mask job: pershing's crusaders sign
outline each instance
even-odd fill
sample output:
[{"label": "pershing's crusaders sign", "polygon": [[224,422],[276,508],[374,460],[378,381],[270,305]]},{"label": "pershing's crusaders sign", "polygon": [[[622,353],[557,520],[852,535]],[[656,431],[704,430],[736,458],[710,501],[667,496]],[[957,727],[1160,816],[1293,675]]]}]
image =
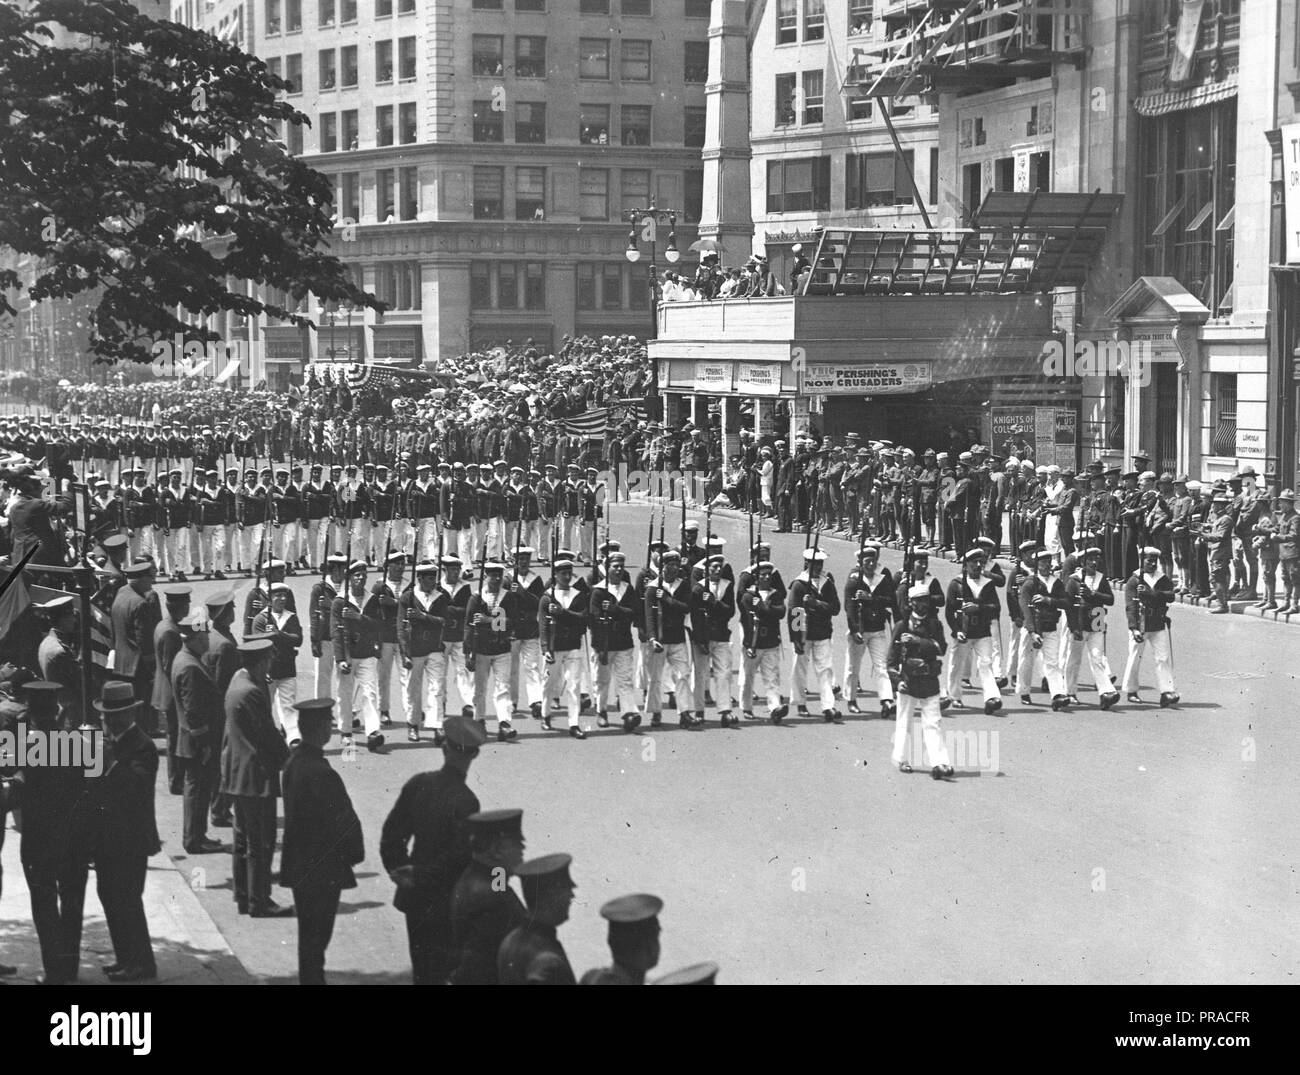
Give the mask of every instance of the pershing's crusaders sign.
[{"label": "pershing's crusaders sign", "polygon": [[926,362],[891,363],[878,362],[874,363],[807,365],[802,372],[801,391],[808,395],[816,394],[827,395],[843,394],[866,395],[915,393],[931,386],[931,364]]}]

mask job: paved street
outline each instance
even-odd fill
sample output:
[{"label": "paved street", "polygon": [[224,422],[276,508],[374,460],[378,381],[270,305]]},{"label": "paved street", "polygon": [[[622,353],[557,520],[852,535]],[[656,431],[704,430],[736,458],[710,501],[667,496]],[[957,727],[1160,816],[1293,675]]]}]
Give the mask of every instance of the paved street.
[{"label": "paved street", "polygon": [[[817,719],[689,732],[670,726],[652,736],[594,730],[584,743],[522,721],[516,744],[488,744],[469,779],[484,807],[523,806],[529,856],[563,850],[575,855],[576,904],[562,937],[578,972],[605,961],[602,901],[627,891],[650,890],[665,898],[662,971],[703,959],[719,961],[725,982],[1281,982],[1293,980],[1300,959],[1294,770],[1300,732],[1293,718],[1300,630],[1246,616],[1217,617],[1179,606],[1172,612],[1180,709],[1129,706],[1102,714],[1086,689],[1083,708],[1066,715],[1010,697],[998,717],[969,708],[944,721],[945,731],[985,733],[968,739],[997,770],[980,772],[975,757],[952,783],[897,773],[888,763],[893,722],[862,716],[831,727]],[[440,761],[431,744],[409,745],[399,725],[387,755],[333,753],[365,824],[367,854],[358,889],[346,894],[328,961],[332,977],[355,982],[409,982],[404,926],[376,853],[381,822],[406,777]],[[175,854],[203,905],[249,973],[266,981],[289,981],[295,974],[295,924],[239,918],[231,896],[229,857]],[[647,507],[615,507],[613,528],[634,566],[643,562]],[[159,820],[168,850],[179,851],[180,803],[160,783]],[[714,517],[730,560],[742,563],[747,521]],[[803,545],[802,535],[775,535],[775,563],[792,579]],[[832,537],[823,543],[833,575],[842,583],[856,549]],[[1110,620],[1109,656],[1117,674],[1123,667],[1125,629],[1118,609]],[[301,698],[311,690],[307,647],[299,663]],[[290,579],[303,609],[312,578]],[[886,549],[884,565],[896,570],[901,554]],[[934,565],[945,583],[956,567]],[[1148,674],[1143,696],[1158,697]]]}]

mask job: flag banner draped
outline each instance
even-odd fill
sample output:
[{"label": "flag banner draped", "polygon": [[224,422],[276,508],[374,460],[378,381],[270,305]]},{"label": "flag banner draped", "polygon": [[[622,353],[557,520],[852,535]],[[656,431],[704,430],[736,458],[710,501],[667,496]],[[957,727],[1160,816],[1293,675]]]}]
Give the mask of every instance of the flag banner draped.
[{"label": "flag banner draped", "polygon": [[608,428],[618,423],[625,417],[634,422],[644,420],[646,416],[644,404],[640,401],[617,403],[609,407],[591,409],[578,416],[561,419],[564,432],[568,435],[587,439],[602,438],[606,435]]}]

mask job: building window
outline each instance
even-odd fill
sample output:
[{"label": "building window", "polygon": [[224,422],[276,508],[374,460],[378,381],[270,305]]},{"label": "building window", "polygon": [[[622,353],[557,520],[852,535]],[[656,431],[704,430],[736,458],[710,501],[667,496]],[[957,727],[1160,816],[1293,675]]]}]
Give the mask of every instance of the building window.
[{"label": "building window", "polygon": [[609,130],[609,105],[592,105],[584,104],[580,106],[579,139],[580,144],[609,145],[608,129]]},{"label": "building window", "polygon": [[522,78],[546,78],[546,38],[542,36],[516,36],[515,41],[515,76]]},{"label": "building window", "polygon": [[302,9],[301,0],[285,0],[285,32],[297,32],[302,30]]},{"label": "building window", "polygon": [[937,147],[931,147],[929,151],[929,191],[928,204],[937,206],[939,199],[939,151]]},{"label": "building window", "polygon": [[580,0],[579,9],[581,14],[609,15],[609,0]]},{"label": "building window", "polygon": [[623,266],[616,263],[606,263],[601,266],[602,286],[602,308],[608,310],[617,310],[624,308],[624,289],[623,285],[624,277]]},{"label": "building window", "polygon": [[580,172],[580,220],[601,221],[608,219],[608,194],[609,172],[604,169],[582,168]]},{"label": "building window", "polygon": [[483,261],[471,261],[470,266],[470,302],[471,308],[492,308],[491,263]]},{"label": "building window", "polygon": [[803,92],[803,108],[802,123],[806,125],[820,124],[823,119],[824,87],[824,73],[820,70],[811,70],[802,72]]},{"label": "building window", "polygon": [[987,133],[984,126],[984,122],[982,117],[976,117],[974,123],[974,144],[978,146],[986,144],[987,140]]},{"label": "building window", "polygon": [[386,40],[381,40],[375,42],[375,80],[378,85],[393,82],[393,42]]},{"label": "building window", "polygon": [[684,46],[684,67],[683,78],[685,83],[702,84],[707,82],[708,74],[709,47],[707,42],[693,41],[685,41]]},{"label": "building window", "polygon": [[503,168],[476,166],[473,170],[473,214],[475,219],[503,219]]},{"label": "building window", "polygon": [[375,294],[391,310],[418,310],[421,306],[421,275],[419,262],[396,262],[377,265]]},{"label": "building window", "polygon": [[993,163],[993,190],[1005,192],[1013,191],[1015,187],[1015,158],[1009,156],[995,159]]},{"label": "building window", "polygon": [[545,266],[539,262],[526,262],[524,268],[524,308],[535,310],[545,308],[546,291],[545,284]]},{"label": "building window", "polygon": [[399,219],[406,221],[417,219],[419,214],[419,189],[418,168],[411,166],[399,169]]},{"label": "building window", "polygon": [[380,147],[394,145],[394,111],[392,105],[384,105],[376,108],[376,145]]},{"label": "building window", "polygon": [[684,15],[688,18],[703,18],[707,19],[711,17],[711,0],[685,0],[684,5]]},{"label": "building window", "polygon": [[318,25],[322,28],[330,28],[334,26],[335,22],[335,5],[334,0],[318,0]]},{"label": "building window", "polygon": [[594,311],[597,307],[596,265],[589,263],[578,263],[575,268],[575,306],[578,311]]},{"label": "building window", "polygon": [[304,151],[304,142],[303,129],[302,125],[290,123],[287,130],[287,147],[290,154],[297,156],[301,156]]},{"label": "building window", "polygon": [[866,34],[870,32],[873,16],[873,8],[874,0],[848,0],[849,36],[856,36]]},{"label": "building window", "polygon": [[824,0],[805,0],[804,19],[804,41],[810,41],[823,40],[825,33],[825,21]]},{"label": "building window", "polygon": [[338,150],[337,138],[337,117],[333,112],[320,114],[320,153],[332,153]]},{"label": "building window", "polygon": [[630,211],[643,209],[650,204],[651,174],[649,170],[635,169],[622,169],[620,173],[620,217],[626,217]]},{"label": "building window", "polygon": [[700,148],[704,146],[706,131],[706,108],[694,106],[686,106],[684,110],[684,143],[685,147]]},{"label": "building window", "polygon": [[683,207],[686,221],[698,223],[702,215],[703,187],[703,169],[689,169],[684,174],[684,198]]},{"label": "building window", "polygon": [[265,28],[266,35],[271,36],[281,34],[281,5],[280,0],[268,0],[266,7]]},{"label": "building window", "polygon": [[777,44],[796,43],[798,36],[798,6],[799,0],[777,0]]},{"label": "building window", "polygon": [[398,0],[398,14],[413,14],[416,10],[416,0]]},{"label": "building window", "polygon": [[392,16],[393,12],[393,0],[376,0],[375,13],[375,18],[387,18]]},{"label": "building window", "polygon": [[277,78],[281,78],[282,61],[281,57],[276,56],[267,59],[265,62],[269,73]]},{"label": "building window", "polygon": [[342,79],[341,85],[345,88],[354,88],[358,85],[359,73],[358,46],[352,45],[343,47],[341,57]]},{"label": "building window", "polygon": [[546,168],[529,166],[516,168],[515,213],[515,220],[544,220]]},{"label": "building window", "polygon": [[779,127],[793,125],[796,120],[795,102],[796,88],[796,75],[792,73],[778,74],[775,78],[775,125]]},{"label": "building window", "polygon": [[302,75],[302,54],[291,54],[285,57],[285,80],[289,85],[288,94],[301,94],[303,88]]},{"label": "building window", "polygon": [[908,204],[912,201],[911,186],[907,176],[907,168],[911,163],[913,151],[908,148],[902,155],[892,152],[868,154],[850,154],[846,156],[845,208],[849,210],[874,208]]},{"label": "building window", "polygon": [[472,140],[477,143],[503,143],[503,113],[492,108],[492,100],[474,100],[472,108]]},{"label": "building window", "polygon": [[319,90],[334,90],[337,81],[336,60],[335,50],[321,50],[318,57],[319,71]]},{"label": "building window", "polygon": [[503,4],[502,0],[472,0],[472,10],[484,10],[499,11],[503,9]]},{"label": "building window", "polygon": [[579,75],[580,79],[599,80],[609,80],[609,70],[610,48],[608,39],[582,38],[579,42]]},{"label": "building window", "polygon": [[359,112],[355,109],[342,111],[341,122],[341,136],[340,145],[342,149],[355,150],[359,148]]},{"label": "building window", "polygon": [[1029,191],[1039,190],[1046,192],[1051,191],[1051,175],[1050,152],[1045,151],[1036,153],[1031,153],[1029,159]]},{"label": "building window", "polygon": [[1210,455],[1234,457],[1237,453],[1236,447],[1237,435],[1237,374],[1216,373],[1212,375],[1212,403],[1214,414],[1214,423]]},{"label": "building window", "polygon": [[623,16],[648,17],[651,15],[651,0],[621,0],[620,5],[620,11]]},{"label": "building window", "polygon": [[515,142],[522,143],[543,144],[546,140],[546,104],[537,102],[521,102],[516,105],[515,130]]},{"label": "building window", "polygon": [[622,145],[627,146],[649,146],[651,139],[651,106],[623,105],[621,111],[621,127]]},{"label": "building window", "polygon": [[848,102],[848,121],[855,121],[871,120],[873,113],[873,100],[868,97],[849,97]]},{"label": "building window", "polygon": [[417,39],[413,36],[400,38],[399,43],[399,67],[398,76],[400,81],[414,80],[417,76]]},{"label": "building window", "polygon": [[651,43],[647,40],[622,40],[620,52],[620,78],[624,81],[651,81]]},{"label": "building window", "polygon": [[962,166],[963,225],[969,227],[973,218],[981,203],[984,194],[982,172],[982,168],[978,162]]},{"label": "building window", "polygon": [[392,223],[396,218],[395,208],[396,192],[396,178],[394,169],[381,169],[376,171],[376,219],[381,223]]},{"label": "building window", "polygon": [[417,105],[413,102],[399,104],[399,138],[401,144],[413,144],[418,141]]},{"label": "building window", "polygon": [[498,280],[498,308],[507,309],[517,309],[519,304],[518,285],[518,268],[515,262],[501,262],[497,264]]},{"label": "building window", "polygon": [[360,220],[360,172],[344,172],[339,175],[338,192],[338,205],[341,218],[354,223]]},{"label": "building window", "polygon": [[357,0],[340,0],[339,11],[340,9],[340,23],[344,25],[356,22],[358,17],[358,7]]},{"label": "building window", "polygon": [[545,10],[545,0],[515,0],[515,10],[518,12],[541,12]]},{"label": "building window", "polygon": [[820,211],[829,209],[829,187],[830,157],[818,157],[769,161],[767,168],[767,213],[775,213]]},{"label": "building window", "polygon": [[499,35],[487,35],[475,34],[472,38],[472,50],[471,63],[473,74],[477,76],[501,76],[503,72],[503,37]]}]

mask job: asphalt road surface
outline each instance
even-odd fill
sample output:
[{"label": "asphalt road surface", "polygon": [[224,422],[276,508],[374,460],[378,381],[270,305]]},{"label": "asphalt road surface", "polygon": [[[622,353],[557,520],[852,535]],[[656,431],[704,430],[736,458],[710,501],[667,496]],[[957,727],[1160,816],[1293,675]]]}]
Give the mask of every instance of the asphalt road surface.
[{"label": "asphalt road surface", "polygon": [[[661,972],[706,959],[718,961],[724,983],[983,982],[1292,982],[1300,964],[1300,810],[1292,765],[1300,745],[1295,703],[1300,657],[1300,627],[1176,606],[1172,613],[1179,709],[1159,709],[1150,669],[1142,677],[1147,705],[1100,712],[1091,687],[1081,688],[1082,708],[1056,715],[1044,703],[1024,708],[1008,689],[998,716],[971,706],[942,722],[966,760],[951,782],[896,772],[889,763],[893,722],[879,719],[874,698],[861,699],[866,715],[828,726],[818,717],[721,729],[712,710],[704,731],[679,730],[670,711],[653,735],[594,729],[582,743],[521,718],[517,742],[486,746],[468,781],[485,808],[523,807],[528,856],[571,852],[577,892],[570,922],[559,933],[577,973],[609,962],[598,907],[614,895],[647,890],[664,898]],[[345,894],[327,964],[331,981],[402,983],[410,980],[404,925],[378,857],[379,827],[406,778],[441,761],[430,742],[412,745],[395,723],[385,755],[329,749],[364,823],[367,856],[356,889]],[[159,780],[159,822],[165,841],[244,966],[265,981],[293,981],[297,972],[294,921],[253,920],[235,915],[228,854],[186,858],[180,850],[180,803]],[[612,527],[634,571],[643,563],[648,507],[614,505]],[[747,519],[714,517],[732,564],[746,561]],[[774,535],[774,560],[788,581],[799,571],[803,535]],[[857,551],[851,542],[827,537],[828,568],[841,585]],[[1110,616],[1108,653],[1115,673],[1123,673],[1125,626],[1118,606]],[[305,644],[299,659],[299,698],[312,694],[312,660]],[[300,574],[289,580],[303,610],[313,578]],[[843,619],[836,637],[836,681],[843,663]],[[932,570],[945,584],[957,568],[932,561]],[[897,571],[902,554],[886,549],[883,565]],[[198,583],[196,600],[227,583]],[[392,716],[400,722],[395,671]],[[237,581],[239,608],[250,581]]]}]

